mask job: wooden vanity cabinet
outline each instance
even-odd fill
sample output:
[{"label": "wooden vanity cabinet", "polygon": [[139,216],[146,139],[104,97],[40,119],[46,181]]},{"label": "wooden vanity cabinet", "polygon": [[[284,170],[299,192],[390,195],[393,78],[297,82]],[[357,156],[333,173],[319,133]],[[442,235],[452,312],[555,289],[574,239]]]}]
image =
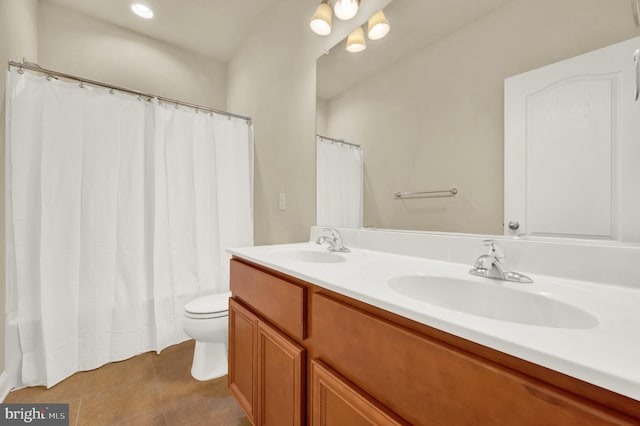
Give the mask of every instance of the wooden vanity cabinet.
[{"label": "wooden vanity cabinet", "polygon": [[229,387],[254,424],[363,425],[542,425],[640,425],[640,402],[478,344],[451,335],[416,322],[243,260],[233,259],[231,267],[231,286],[229,344]]},{"label": "wooden vanity cabinet", "polygon": [[[304,293],[306,289],[284,281],[237,261],[233,261],[231,287],[234,296],[229,302],[229,370],[228,377],[229,389],[254,425],[300,426],[304,424],[303,418],[305,358],[305,348],[293,340],[304,335],[303,318]],[[274,318],[284,324],[270,325]],[[251,306],[246,299],[252,301]]]}]

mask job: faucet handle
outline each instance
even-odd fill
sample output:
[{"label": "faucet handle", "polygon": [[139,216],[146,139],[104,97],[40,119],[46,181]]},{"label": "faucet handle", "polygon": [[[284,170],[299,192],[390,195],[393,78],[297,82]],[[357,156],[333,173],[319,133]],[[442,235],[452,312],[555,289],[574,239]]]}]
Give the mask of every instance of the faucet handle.
[{"label": "faucet handle", "polygon": [[341,245],[342,245],[342,237],[340,233],[337,229],[329,227],[323,228],[323,232],[327,233],[328,232],[330,234],[334,244]]},{"label": "faucet handle", "polygon": [[323,229],[323,234],[329,233],[331,236],[321,235],[316,241],[317,244],[321,244],[324,242],[329,242],[329,251],[342,252],[351,252],[348,248],[344,247],[342,237],[339,230],[332,228],[328,227]]},{"label": "faucet handle", "polygon": [[505,256],[504,252],[501,247],[500,247],[496,241],[489,239],[485,240],[483,240],[484,245],[488,247],[489,247],[489,255],[499,261],[505,258]]},{"label": "faucet handle", "polygon": [[329,227],[325,227],[324,229],[323,227],[323,232],[328,232],[335,238],[339,235],[339,231],[337,229]]}]

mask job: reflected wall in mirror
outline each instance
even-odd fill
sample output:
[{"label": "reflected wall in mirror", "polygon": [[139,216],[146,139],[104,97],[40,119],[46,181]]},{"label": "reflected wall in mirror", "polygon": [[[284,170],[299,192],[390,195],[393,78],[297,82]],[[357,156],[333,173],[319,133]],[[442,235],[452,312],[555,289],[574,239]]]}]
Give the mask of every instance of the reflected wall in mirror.
[{"label": "reflected wall in mirror", "polygon": [[[504,146],[504,79],[511,76],[640,35],[629,0],[478,0],[473,2],[458,0],[440,1],[393,0],[384,11],[391,24],[391,32],[382,40],[368,42],[367,50],[359,53],[346,53],[343,41],[317,61],[317,133],[361,145],[364,152],[364,227],[490,234],[503,234]],[[453,197],[396,200],[395,192],[443,190],[455,187],[460,191]]]}]

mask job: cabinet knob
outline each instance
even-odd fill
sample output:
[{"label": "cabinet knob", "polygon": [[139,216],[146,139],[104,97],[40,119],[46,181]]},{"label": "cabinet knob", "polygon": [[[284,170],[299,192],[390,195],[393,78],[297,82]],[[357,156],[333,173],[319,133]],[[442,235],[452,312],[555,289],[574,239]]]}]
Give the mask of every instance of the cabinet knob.
[{"label": "cabinet knob", "polygon": [[520,225],[518,221],[510,221],[508,224],[509,229],[514,231],[519,229]]}]

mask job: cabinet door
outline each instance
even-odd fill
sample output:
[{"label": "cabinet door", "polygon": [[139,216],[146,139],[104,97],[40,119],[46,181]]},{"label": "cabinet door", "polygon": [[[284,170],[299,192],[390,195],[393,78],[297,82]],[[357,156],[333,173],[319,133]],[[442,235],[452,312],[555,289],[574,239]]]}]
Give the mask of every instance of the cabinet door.
[{"label": "cabinet door", "polygon": [[290,426],[297,426],[302,425],[303,383],[303,369],[304,349],[300,346],[264,322],[258,320],[258,369],[258,408],[256,425]]},{"label": "cabinet door", "polygon": [[314,359],[311,363],[311,395],[312,401],[311,426],[318,426],[334,425],[365,426],[378,425],[382,426],[391,425],[402,425],[407,424],[384,410],[379,404],[345,381],[321,362]]},{"label": "cabinet door", "polygon": [[256,316],[232,299],[229,300],[229,329],[228,378],[229,388],[250,420],[255,423],[257,400],[257,364],[256,360],[257,350],[257,327],[258,321]]}]

